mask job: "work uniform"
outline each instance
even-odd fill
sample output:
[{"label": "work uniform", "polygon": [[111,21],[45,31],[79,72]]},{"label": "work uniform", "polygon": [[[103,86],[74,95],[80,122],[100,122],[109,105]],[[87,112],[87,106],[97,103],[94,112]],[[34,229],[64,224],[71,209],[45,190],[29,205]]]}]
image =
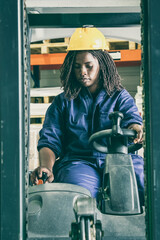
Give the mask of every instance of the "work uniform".
[{"label": "work uniform", "polygon": [[[62,93],[55,97],[54,101],[47,110],[43,127],[40,133],[40,138],[38,144],[38,150],[44,147],[47,147],[51,149],[59,160],[56,161],[53,170],[55,181],[58,182],[71,183],[79,185],[89,189],[93,197],[97,197],[98,189],[101,186],[103,173],[104,161],[106,154],[97,151],[90,147],[88,141],[90,136],[94,133],[101,130],[112,128],[112,123],[109,118],[109,114],[114,111],[119,111],[123,113],[124,117],[121,122],[121,127],[126,128],[133,123],[142,125],[142,120],[133,99],[128,92],[124,89],[117,91],[111,96],[108,95],[105,89],[101,90],[96,98],[94,99],[87,88],[83,88],[75,99],[69,100],[66,99],[64,93]],[[139,156],[132,154],[132,157],[140,194],[140,198],[143,198],[143,159]]]}]

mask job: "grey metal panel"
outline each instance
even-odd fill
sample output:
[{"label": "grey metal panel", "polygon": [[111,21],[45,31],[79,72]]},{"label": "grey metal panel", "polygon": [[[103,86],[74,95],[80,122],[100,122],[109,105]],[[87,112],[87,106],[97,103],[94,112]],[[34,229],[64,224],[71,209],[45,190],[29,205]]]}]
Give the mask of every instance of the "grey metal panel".
[{"label": "grey metal panel", "polygon": [[40,87],[57,87],[61,86],[60,77],[60,71],[58,70],[41,70],[40,73]]},{"label": "grey metal panel", "polygon": [[130,67],[119,67],[117,68],[120,75],[122,79],[122,83],[123,85],[132,96],[133,97],[135,97],[135,95],[137,92],[137,86],[141,85],[140,84],[140,66],[134,66]]}]

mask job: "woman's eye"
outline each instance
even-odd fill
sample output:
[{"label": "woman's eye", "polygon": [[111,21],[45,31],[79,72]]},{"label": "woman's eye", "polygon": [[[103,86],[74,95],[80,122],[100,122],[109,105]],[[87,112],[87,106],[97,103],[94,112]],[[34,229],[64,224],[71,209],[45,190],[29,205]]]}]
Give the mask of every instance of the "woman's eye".
[{"label": "woman's eye", "polygon": [[85,66],[89,69],[90,69],[94,66],[90,65]]},{"label": "woman's eye", "polygon": [[76,69],[79,69],[81,67],[78,65],[74,65],[75,70]]},{"label": "woman's eye", "polygon": [[[75,64],[74,67],[75,69],[79,69],[82,68],[81,65],[79,65]],[[88,69],[92,69],[93,65],[86,65],[85,67]]]}]

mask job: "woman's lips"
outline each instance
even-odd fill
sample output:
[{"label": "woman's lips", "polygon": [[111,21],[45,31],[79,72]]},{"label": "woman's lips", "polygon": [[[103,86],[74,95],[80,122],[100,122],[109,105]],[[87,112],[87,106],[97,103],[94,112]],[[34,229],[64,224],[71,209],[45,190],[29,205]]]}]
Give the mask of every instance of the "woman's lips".
[{"label": "woman's lips", "polygon": [[80,81],[82,82],[86,82],[90,80],[89,78],[81,78]]}]

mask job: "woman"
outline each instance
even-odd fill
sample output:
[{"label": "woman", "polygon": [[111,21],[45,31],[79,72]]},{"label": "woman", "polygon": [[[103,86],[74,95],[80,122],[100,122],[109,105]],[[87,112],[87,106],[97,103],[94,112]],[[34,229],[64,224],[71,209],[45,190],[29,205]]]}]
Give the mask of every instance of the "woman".
[{"label": "woman", "polygon": [[[109,119],[109,114],[114,111],[119,111],[123,113],[124,117],[121,124],[122,128],[136,129],[137,135],[135,142],[142,142],[142,137],[143,133],[142,126],[142,120],[133,99],[127,91],[122,86],[120,77],[114,62],[109,54],[105,50],[105,38],[101,32],[95,28],[79,28],[72,36],[70,42],[69,50],[61,69],[61,81],[64,92],[57,96],[47,111],[44,124],[40,134],[40,139],[38,145],[40,166],[32,172],[31,179],[34,184],[37,184],[38,178],[42,176],[42,172],[46,172],[48,177],[47,181],[50,182],[54,181],[59,182],[76,184],[89,189],[93,197],[97,197],[98,190],[102,183],[102,177],[104,164],[105,154],[98,152],[90,147],[88,143],[89,137],[94,133],[98,131],[111,128],[111,122]],[[143,202],[143,160],[140,156],[132,155],[133,162],[137,179],[141,203]]]}]

